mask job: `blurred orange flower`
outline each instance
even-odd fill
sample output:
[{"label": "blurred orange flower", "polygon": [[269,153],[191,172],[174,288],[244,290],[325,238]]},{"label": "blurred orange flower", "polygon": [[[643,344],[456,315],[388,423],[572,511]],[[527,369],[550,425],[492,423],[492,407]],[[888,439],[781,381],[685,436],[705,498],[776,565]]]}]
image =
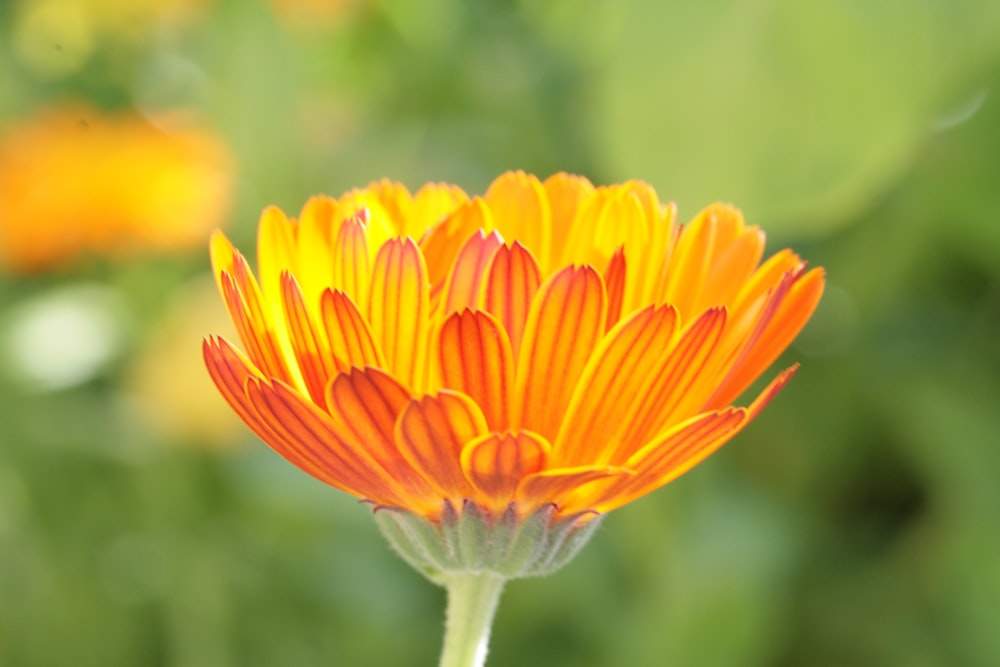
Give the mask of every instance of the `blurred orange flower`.
[{"label": "blurred orange flower", "polygon": [[66,264],[83,253],[114,254],[148,250],[182,250],[199,243],[210,229],[220,225],[229,207],[233,160],[218,136],[196,129],[165,130],[134,114],[107,116],[85,107],[68,107],[49,110],[25,122],[5,127],[0,134],[0,263],[13,271],[28,272]]},{"label": "blurred orange flower", "polygon": [[824,286],[824,271],[811,269],[789,249],[762,262],[764,235],[731,206],[712,205],[683,227],[675,225],[675,205],[662,205],[652,187],[637,181],[597,189],[583,178],[559,173],[544,182],[519,172],[500,175],[482,198],[471,198],[453,185],[426,185],[413,196],[400,184],[384,181],[336,199],[315,196],[295,220],[273,207],[263,212],[259,229],[259,283],[243,257],[220,232],[212,238],[211,253],[218,284],[246,352],[215,336],[205,341],[204,356],[213,380],[230,405],[261,439],[307,473],[354,496],[437,521],[452,508],[470,507],[495,518],[513,511],[522,517],[554,505],[555,518],[613,510],[670,482],[706,458],[746,426],[791,377],[794,367],[781,372],[746,408],[731,405],[792,341],[817,306]]}]

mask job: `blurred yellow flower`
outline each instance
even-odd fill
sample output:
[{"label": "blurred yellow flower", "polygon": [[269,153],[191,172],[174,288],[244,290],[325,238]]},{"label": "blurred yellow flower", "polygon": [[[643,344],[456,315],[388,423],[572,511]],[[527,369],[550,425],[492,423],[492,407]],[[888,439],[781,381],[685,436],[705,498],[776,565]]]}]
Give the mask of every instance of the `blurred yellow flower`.
[{"label": "blurred yellow flower", "polygon": [[221,225],[230,203],[233,160],[219,137],[197,129],[162,129],[130,113],[108,116],[82,106],[48,110],[29,120],[9,126],[0,131],[0,264],[13,271],[28,272],[65,264],[83,254],[115,254],[149,250],[182,250],[200,242],[209,229]]},{"label": "blurred yellow flower", "polygon": [[815,310],[825,277],[787,249],[761,263],[765,237],[732,207],[713,204],[684,226],[675,225],[675,205],[662,205],[652,187],[638,181],[597,188],[581,177],[558,174],[544,181],[517,171],[497,177],[483,197],[470,198],[456,186],[429,184],[414,194],[387,180],[337,198],[313,197],[295,220],[273,207],[264,211],[259,225],[258,282],[244,258],[220,232],[210,242],[217,282],[246,352],[215,336],[204,341],[204,355],[211,376],[230,405],[261,439],[305,472],[351,495],[438,522],[454,508],[471,507],[485,517],[527,516],[554,505],[553,519],[610,511],[659,488],[698,464],[744,428],[791,377],[794,367],[781,372],[746,408],[731,405],[791,342]]}]

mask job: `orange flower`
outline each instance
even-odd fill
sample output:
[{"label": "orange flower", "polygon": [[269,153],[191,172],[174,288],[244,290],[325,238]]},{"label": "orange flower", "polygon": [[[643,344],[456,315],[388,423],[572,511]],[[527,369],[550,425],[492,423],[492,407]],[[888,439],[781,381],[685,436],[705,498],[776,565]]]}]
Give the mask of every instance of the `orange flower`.
[{"label": "orange flower", "polygon": [[50,110],[22,124],[8,127],[0,135],[0,263],[16,271],[28,272],[67,263],[83,253],[119,253],[150,249],[187,249],[202,241],[208,230],[220,224],[230,202],[231,158],[218,138],[196,130],[164,131],[135,115],[104,116],[82,106]]},{"label": "orange flower", "polygon": [[597,189],[581,177],[559,174],[544,181],[517,171],[497,178],[483,197],[470,198],[454,185],[426,185],[413,196],[401,185],[384,181],[337,198],[313,197],[295,220],[273,207],[264,211],[259,226],[259,283],[242,256],[220,232],[212,238],[211,254],[219,287],[247,353],[214,336],[203,343],[206,365],[223,396],[256,434],[286,459],[323,482],[378,505],[402,509],[437,523],[450,507],[465,507],[495,518],[513,511],[521,518],[554,505],[556,518],[611,511],[679,477],[740,432],[791,377],[794,367],[782,372],[746,408],[729,405],[776,359],[806,323],[820,298],[825,276],[787,249],[762,262],[764,235],[731,207],[713,204],[684,226],[674,226],[675,205],[662,205],[651,187],[637,181]]}]

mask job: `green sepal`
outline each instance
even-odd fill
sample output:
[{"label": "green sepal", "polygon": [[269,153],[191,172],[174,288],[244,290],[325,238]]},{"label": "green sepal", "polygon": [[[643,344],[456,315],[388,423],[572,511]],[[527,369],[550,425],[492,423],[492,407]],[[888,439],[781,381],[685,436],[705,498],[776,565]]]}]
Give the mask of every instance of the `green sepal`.
[{"label": "green sepal", "polygon": [[447,499],[443,504],[440,520],[436,522],[403,510],[385,507],[377,508],[375,514],[377,525],[395,550],[412,566],[433,581],[441,585],[448,576],[461,573],[474,574],[491,573],[507,579],[549,575],[559,569],[571,560],[593,534],[600,523],[601,515],[590,511],[556,519],[556,505],[545,505],[528,516],[521,516],[513,503],[498,517],[468,499],[458,509]]}]

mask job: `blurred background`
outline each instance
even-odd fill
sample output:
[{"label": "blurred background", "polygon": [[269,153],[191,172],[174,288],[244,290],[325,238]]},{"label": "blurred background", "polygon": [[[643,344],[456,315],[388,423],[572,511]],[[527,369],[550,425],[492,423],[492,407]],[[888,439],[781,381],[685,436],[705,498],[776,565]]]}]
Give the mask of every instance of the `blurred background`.
[{"label": "blurred background", "polygon": [[478,193],[503,169],[580,172],[598,183],[644,178],[687,219],[715,199],[733,202],[767,231],[771,251],[790,245],[829,272],[829,289],[813,321],[781,363],[803,362],[795,381],[750,429],[708,463],[669,487],[613,514],[578,560],[552,578],[511,583],[500,608],[491,666],[935,667],[1000,666],[1000,17],[996,0],[915,3],[861,0],[675,3],[634,0],[407,0],[7,0],[0,4],[0,664],[16,666],[422,666],[436,664],[444,595],[411,571],[384,546],[366,507],[296,471],[251,436],[215,394],[201,365],[200,338],[230,330],[208,271],[207,236],[220,226],[252,256],[258,212],[272,202],[294,213],[311,193],[334,194],[385,176],[409,185],[445,179]]}]

